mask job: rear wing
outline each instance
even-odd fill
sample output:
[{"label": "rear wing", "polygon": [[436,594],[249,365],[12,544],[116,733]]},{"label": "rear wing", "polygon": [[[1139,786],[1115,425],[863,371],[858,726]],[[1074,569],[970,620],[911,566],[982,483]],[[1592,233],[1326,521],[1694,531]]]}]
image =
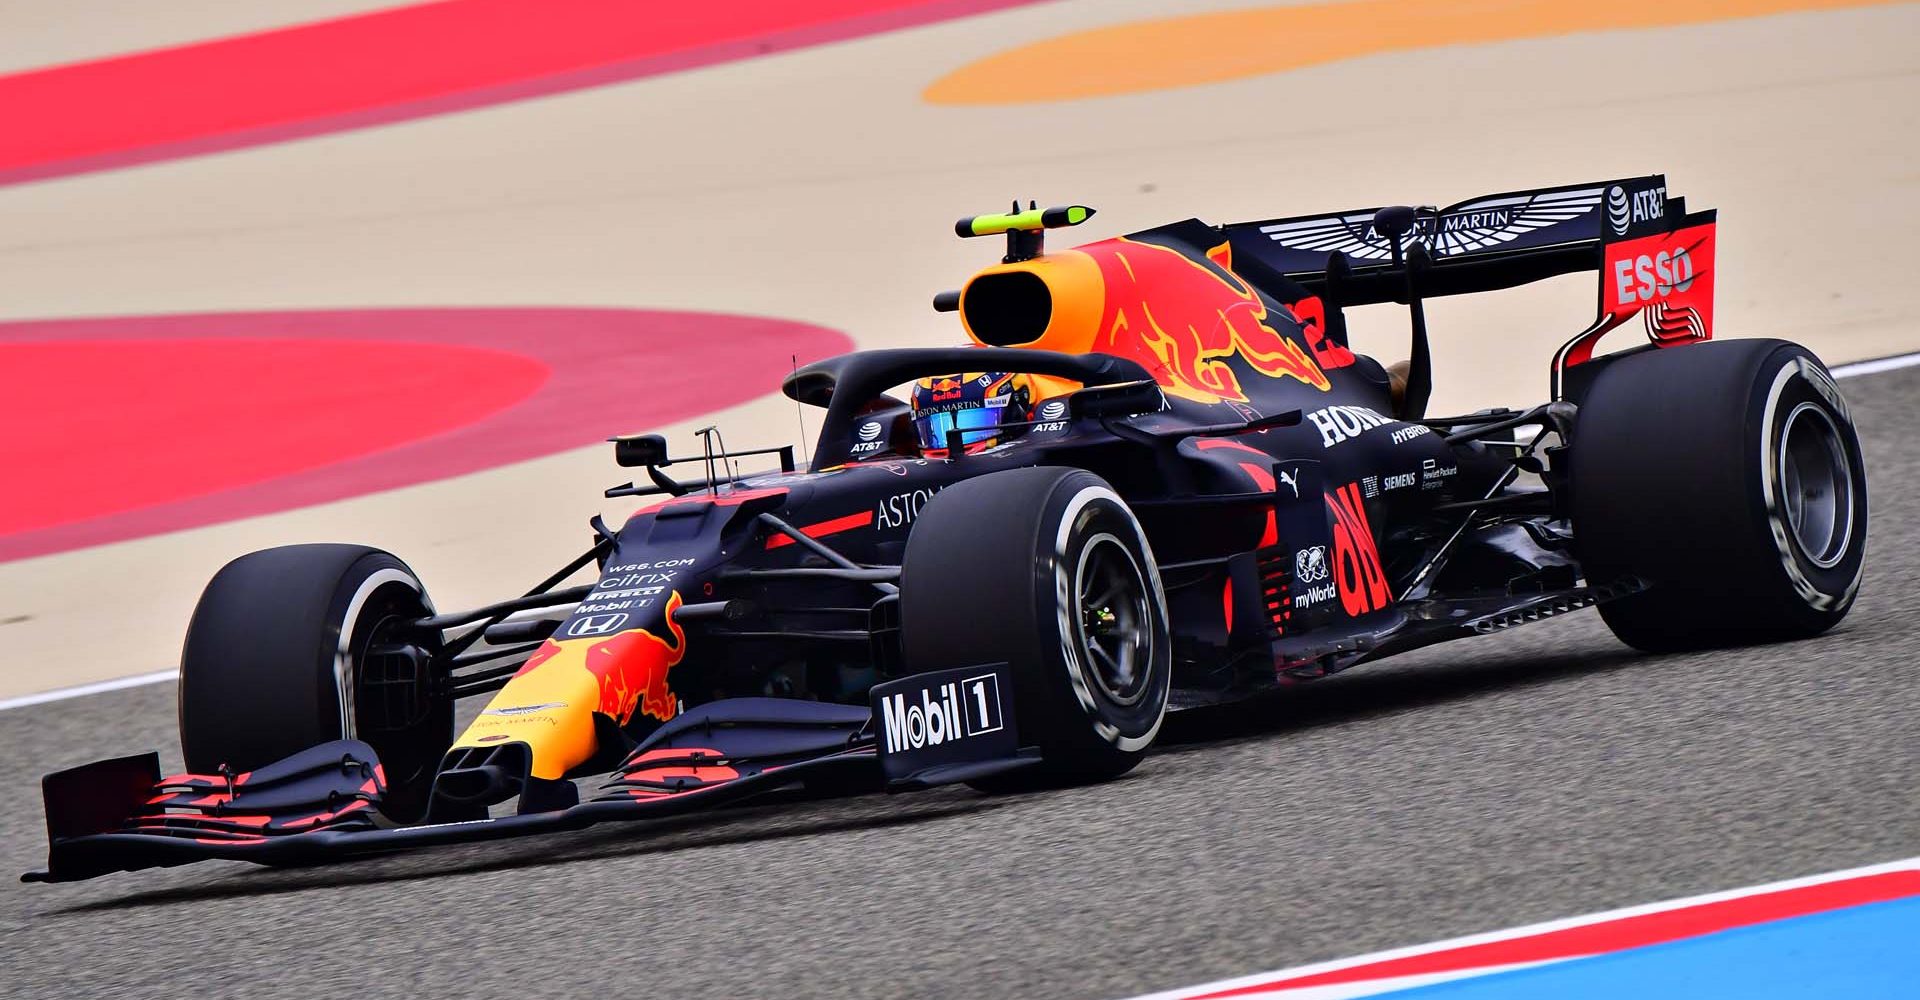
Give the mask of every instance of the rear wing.
[{"label": "rear wing", "polygon": [[[1637,314],[1643,316],[1651,342],[1662,347],[1711,338],[1716,212],[1687,213],[1684,198],[1669,197],[1663,174],[1565,187],[1544,188],[1479,197],[1444,208],[1419,208],[1406,244],[1424,246],[1428,262],[1420,266],[1413,291],[1422,297],[1491,291],[1578,271],[1599,272],[1597,318],[1555,355],[1554,384],[1557,398],[1564,369],[1588,361],[1599,337]],[[1330,313],[1342,306],[1409,301],[1409,267],[1397,264],[1392,242],[1374,229],[1375,209],[1224,225],[1237,266],[1250,258],[1320,297]]]}]

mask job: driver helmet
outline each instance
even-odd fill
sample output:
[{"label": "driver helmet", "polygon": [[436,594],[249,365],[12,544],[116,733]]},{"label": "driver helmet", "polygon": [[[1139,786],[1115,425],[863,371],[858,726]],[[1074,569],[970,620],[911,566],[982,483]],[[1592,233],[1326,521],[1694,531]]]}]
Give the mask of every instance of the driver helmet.
[{"label": "driver helmet", "polygon": [[922,450],[946,450],[949,431],[961,430],[963,447],[990,447],[1010,440],[1029,429],[1018,425],[1029,421],[1034,392],[1029,376],[1015,373],[975,372],[925,378],[916,381],[911,396],[912,412]]}]

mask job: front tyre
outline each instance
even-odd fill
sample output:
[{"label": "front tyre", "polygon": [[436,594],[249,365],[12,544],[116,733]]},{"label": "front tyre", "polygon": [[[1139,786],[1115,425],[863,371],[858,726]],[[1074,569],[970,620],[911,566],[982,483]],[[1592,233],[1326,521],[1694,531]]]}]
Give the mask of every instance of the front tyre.
[{"label": "front tyre", "polygon": [[1862,572],[1868,515],[1864,464],[1849,409],[1832,377],[1814,355],[1798,345],[1776,340],[1735,340],[1655,350],[1614,361],[1598,376],[1578,413],[1570,455],[1575,542],[1589,581],[1600,584],[1630,574],[1651,584],[1646,591],[1600,605],[1604,620],[1622,641],[1646,651],[1670,651],[1812,637],[1840,622],[1854,601]]},{"label": "front tyre", "polygon": [[1164,721],[1171,681],[1171,650],[1164,596],[1150,548],[1134,514],[1103,479],[1081,470],[1033,468],[998,472],[942,489],[918,514],[904,554],[900,590],[901,638],[906,667],[916,673],[1005,661],[1014,677],[1016,725],[1024,743],[1041,747],[1042,763],[984,785],[994,789],[1097,781],[1128,772],[1144,756]]},{"label": "front tyre", "polygon": [[362,739],[378,753],[388,789],[381,809],[394,819],[411,822],[423,815],[435,769],[453,736],[453,699],[430,670],[439,637],[410,635],[406,624],[433,612],[424,587],[407,565],[387,552],[358,545],[315,544],[278,547],[245,555],[223,566],[206,588],[192,617],[182,655],[179,694],[179,725],[187,770],[210,774],[223,765],[237,771],[249,771],[319,744],[341,739]]}]

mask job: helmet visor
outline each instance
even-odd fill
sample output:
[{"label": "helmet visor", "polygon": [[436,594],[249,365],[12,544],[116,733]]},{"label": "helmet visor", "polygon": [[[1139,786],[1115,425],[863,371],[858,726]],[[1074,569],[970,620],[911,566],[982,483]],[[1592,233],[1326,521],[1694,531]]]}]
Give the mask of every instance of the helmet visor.
[{"label": "helmet visor", "polygon": [[947,434],[956,429],[962,431],[962,445],[970,445],[991,439],[996,436],[1005,407],[987,407],[983,406],[924,415],[916,420],[921,446],[927,449],[943,449],[948,447]]}]

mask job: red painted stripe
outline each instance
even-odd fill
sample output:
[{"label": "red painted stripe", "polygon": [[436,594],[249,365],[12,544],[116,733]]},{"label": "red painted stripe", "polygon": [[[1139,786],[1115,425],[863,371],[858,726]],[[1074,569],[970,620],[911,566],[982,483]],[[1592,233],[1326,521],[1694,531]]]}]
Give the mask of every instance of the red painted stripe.
[{"label": "red painted stripe", "polygon": [[[0,561],[278,511],[492,468],[725,408],[773,392],[797,355],[803,364],[853,347],[836,331],[783,320],[693,312],[531,308],[527,309],[409,309],[217,314],[0,323],[0,396],[19,417],[0,438],[0,468],[7,469],[7,502],[0,506]],[[609,483],[619,471],[607,455]]]},{"label": "red painted stripe", "polygon": [[[811,538],[818,538],[870,525],[874,518],[874,512],[870,510],[837,518],[800,528],[801,533]],[[767,539],[765,547],[771,549],[797,544],[791,537],[784,534],[774,534]]]},{"label": "red painted stripe", "polygon": [[0,184],[197,154],[431,115],[789,50],[1033,2],[1028,0],[738,0],[722,3],[639,2],[634,0],[443,0],[311,24],[0,77]]},{"label": "red painted stripe", "polygon": [[209,494],[377,452],[472,424],[527,399],[550,377],[547,366],[523,355],[456,345],[366,341],[197,339],[160,341],[105,340],[0,344],[0,397],[32,418],[0,437],[0,465],[19,477],[0,510],[0,535],[45,529],[162,502]]},{"label": "red painted stripe", "polygon": [[1240,442],[1222,438],[1201,438],[1194,441],[1195,446],[1201,450],[1228,449],[1234,449],[1250,453],[1260,457],[1272,460],[1272,456],[1265,452]]},{"label": "red painted stripe", "polygon": [[1272,991],[1575,957],[1634,948],[1776,920],[1920,895],[1920,870],[1902,870],[1616,919],[1508,940],[1497,941],[1273,981],[1199,995],[1191,1000],[1214,1000]]}]

